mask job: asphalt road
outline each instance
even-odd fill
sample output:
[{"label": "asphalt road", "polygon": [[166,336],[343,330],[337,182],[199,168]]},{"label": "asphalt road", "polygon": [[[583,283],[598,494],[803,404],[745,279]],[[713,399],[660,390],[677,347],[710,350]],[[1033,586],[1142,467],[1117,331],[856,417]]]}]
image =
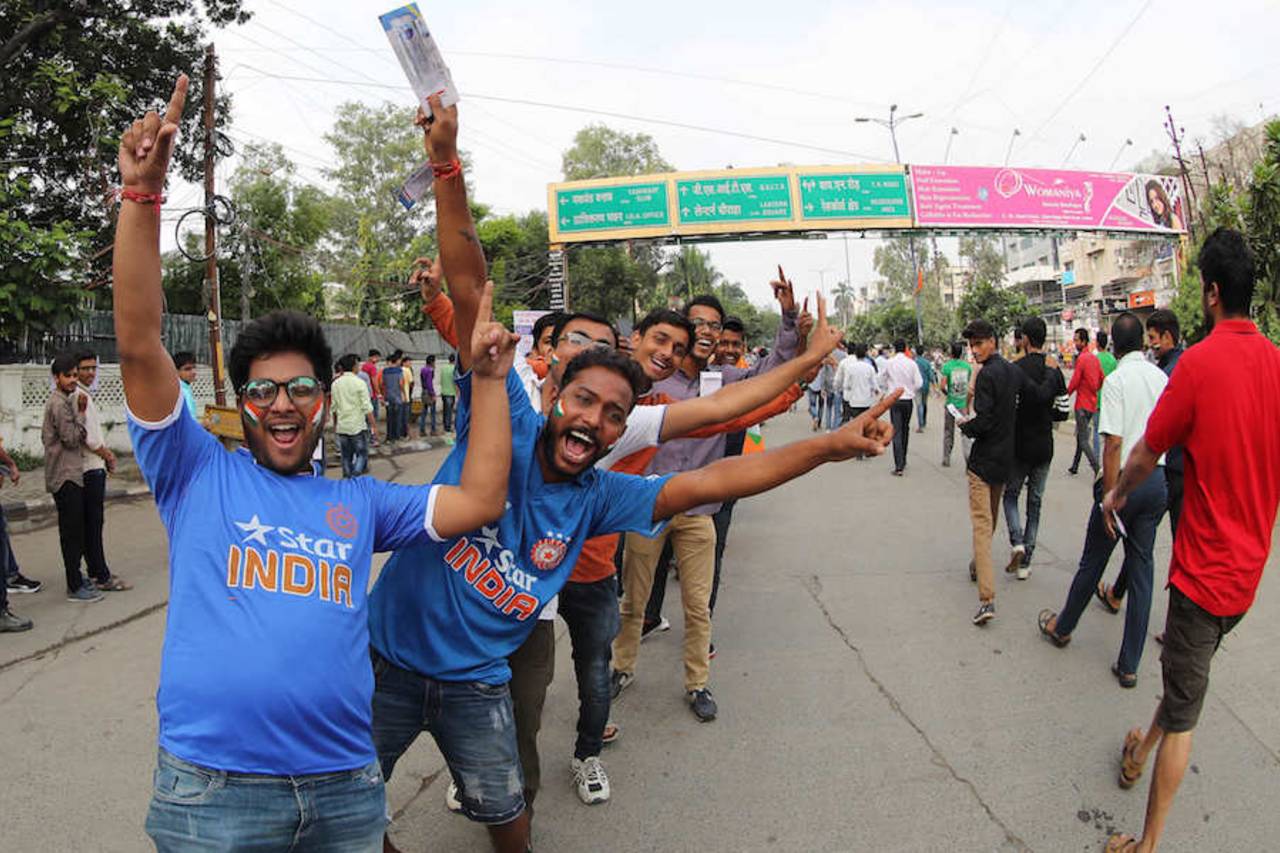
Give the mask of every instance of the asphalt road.
[{"label": "asphalt road", "polygon": [[[1057,650],[1038,638],[1034,616],[1043,607],[1060,608],[1079,555],[1089,500],[1089,482],[1065,476],[1070,445],[1063,433],[1048,489],[1036,565],[1029,581],[998,577],[998,618],[983,630],[970,625],[977,594],[967,575],[970,537],[962,465],[941,469],[938,423],[912,437],[907,476],[894,479],[888,459],[828,466],[791,485],[740,504],[732,528],[714,636],[719,653],[711,672],[721,717],[709,725],[695,722],[680,693],[678,585],[667,598],[674,629],[643,644],[636,681],[614,708],[624,736],[604,753],[614,797],[606,806],[581,806],[568,782],[577,701],[563,626],[542,735],[543,785],[533,835],[539,851],[1083,851],[1100,849],[1109,830],[1139,830],[1147,784],[1125,793],[1114,784],[1121,739],[1128,727],[1147,724],[1160,692],[1158,647],[1149,643],[1136,690],[1121,690],[1108,670],[1120,643],[1122,620],[1091,604],[1068,650]],[[0,847],[7,851],[136,851],[150,849],[142,830],[154,757],[154,694],[167,597],[165,539],[152,505],[117,501],[108,510],[108,551],[113,567],[138,587],[88,607],[64,601],[54,528],[13,537],[24,572],[47,583],[42,594],[10,597],[14,609],[38,622],[32,633],[0,636]],[[1276,570],[1273,556],[1255,607],[1220,652],[1186,778],[1162,850],[1266,849],[1280,833],[1280,718]],[[405,851],[485,851],[484,830],[444,811],[444,763],[427,737],[409,751],[389,785],[394,837]],[[425,482],[444,456],[435,450],[379,462],[376,472],[403,482]],[[765,430],[771,446],[807,436],[807,417],[781,417]],[[1162,581],[1170,552],[1166,528],[1157,541],[1157,576]],[[1157,596],[1152,633],[1164,624],[1165,598]],[[1002,523],[997,558],[1005,557]]]}]

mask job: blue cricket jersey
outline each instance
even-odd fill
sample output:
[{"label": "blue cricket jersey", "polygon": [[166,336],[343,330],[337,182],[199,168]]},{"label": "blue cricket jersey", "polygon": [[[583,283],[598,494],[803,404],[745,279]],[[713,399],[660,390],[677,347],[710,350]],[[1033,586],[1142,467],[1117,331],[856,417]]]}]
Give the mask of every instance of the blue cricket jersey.
[{"label": "blue cricket jersey", "polygon": [[[652,520],[655,501],[667,477],[643,477],[590,469],[568,482],[546,483],[536,456],[536,446],[546,419],[534,410],[514,369],[507,376],[513,448],[506,512],[493,526],[442,541],[432,533],[430,541],[397,550],[384,566],[370,596],[370,639],[375,650],[397,666],[440,680],[503,684],[511,678],[506,658],[522,644],[535,625],[539,611],[565,584],[586,538],[626,530],[655,536],[666,524]],[[434,480],[438,484],[458,484],[468,443],[471,378],[469,373],[457,379],[459,402],[456,445]]]},{"label": "blue cricket jersey", "polygon": [[367,596],[372,552],[409,545],[426,537],[430,488],[394,485],[368,478],[333,480],[307,475],[284,476],[258,465],[247,451],[228,452],[190,416],[180,394],[173,413],[160,423],[144,423],[129,415],[129,428],[138,463],[150,486],[169,537],[170,594],[157,700],[160,746],[186,761],[220,770],[273,775],[304,775],[360,768],[376,758],[371,737],[372,674],[368,655]]}]

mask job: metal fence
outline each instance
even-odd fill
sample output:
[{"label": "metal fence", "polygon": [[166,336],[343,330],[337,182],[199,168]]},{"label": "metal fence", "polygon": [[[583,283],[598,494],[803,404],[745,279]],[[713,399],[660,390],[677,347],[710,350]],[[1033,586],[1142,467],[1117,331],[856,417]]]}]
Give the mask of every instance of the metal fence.
[{"label": "metal fence", "polygon": [[[119,361],[112,311],[89,311],[80,319],[55,333],[21,343],[0,339],[0,363],[50,363],[57,353],[69,350],[86,350],[95,353],[102,363],[115,363]],[[332,323],[321,323],[335,359],[348,352],[363,356],[371,349],[378,349],[385,355],[401,350],[419,360],[429,354],[442,355],[450,350],[435,330],[408,331]],[[162,319],[162,339],[169,352],[191,351],[201,365],[211,363],[207,320],[201,315],[163,314]],[[243,325],[241,321],[223,320],[223,352],[229,353]]]}]

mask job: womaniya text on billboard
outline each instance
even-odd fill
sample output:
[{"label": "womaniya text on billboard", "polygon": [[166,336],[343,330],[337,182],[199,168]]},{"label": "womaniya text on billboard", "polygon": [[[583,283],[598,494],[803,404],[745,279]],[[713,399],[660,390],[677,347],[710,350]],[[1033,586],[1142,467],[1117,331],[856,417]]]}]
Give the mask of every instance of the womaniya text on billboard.
[{"label": "womaniya text on billboard", "polygon": [[1154,175],[1058,170],[984,167],[912,166],[910,172],[915,222],[920,227],[1035,228],[1093,229],[1177,234],[1185,232],[1185,217],[1181,186],[1176,178]]}]

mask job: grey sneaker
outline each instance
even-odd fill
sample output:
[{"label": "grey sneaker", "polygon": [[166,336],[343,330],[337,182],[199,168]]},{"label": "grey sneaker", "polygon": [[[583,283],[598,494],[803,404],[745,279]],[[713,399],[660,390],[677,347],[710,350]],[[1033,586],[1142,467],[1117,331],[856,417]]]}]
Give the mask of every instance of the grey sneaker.
[{"label": "grey sneaker", "polygon": [[86,582],[78,590],[68,593],[67,600],[74,602],[82,602],[87,603],[100,601],[104,598],[104,594],[95,587],[92,583]]},{"label": "grey sneaker", "polygon": [[33,627],[33,623],[30,619],[26,619],[18,616],[5,607],[0,609],[0,633],[9,632],[20,632],[29,630]]},{"label": "grey sneaker", "polygon": [[979,609],[973,618],[973,625],[982,626],[994,619],[996,614],[993,602],[986,602],[981,604]]},{"label": "grey sneaker", "polygon": [[634,673],[621,672],[614,670],[611,676],[611,697],[614,699],[618,698],[619,694],[635,680]]},{"label": "grey sneaker", "polygon": [[688,691],[687,697],[694,715],[702,722],[715,720],[718,710],[717,706],[709,689],[703,689]]}]

